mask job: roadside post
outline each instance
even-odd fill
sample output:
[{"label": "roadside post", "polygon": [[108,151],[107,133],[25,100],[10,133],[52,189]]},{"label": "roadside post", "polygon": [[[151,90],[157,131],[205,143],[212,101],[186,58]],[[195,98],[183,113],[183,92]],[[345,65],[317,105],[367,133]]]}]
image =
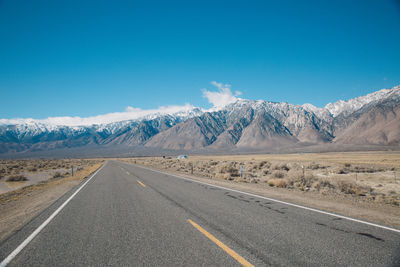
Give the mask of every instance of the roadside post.
[{"label": "roadside post", "polygon": [[240,165],[240,172],[241,178],[243,178],[244,166],[242,165]]},{"label": "roadside post", "polygon": [[71,170],[72,176],[74,176],[74,169],[72,165]]}]

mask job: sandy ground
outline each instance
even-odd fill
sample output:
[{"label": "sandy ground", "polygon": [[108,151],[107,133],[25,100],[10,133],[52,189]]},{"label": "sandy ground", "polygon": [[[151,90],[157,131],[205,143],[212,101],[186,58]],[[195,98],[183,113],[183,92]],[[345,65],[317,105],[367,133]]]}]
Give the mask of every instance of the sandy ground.
[{"label": "sandy ground", "polygon": [[[189,177],[209,183],[219,185],[311,207],[394,227],[400,230],[400,209],[399,204],[400,183],[397,179],[400,166],[400,153],[393,152],[361,152],[359,153],[327,153],[272,155],[244,155],[222,156],[194,156],[184,160],[180,160],[173,158],[152,157],[123,159],[119,160]],[[285,186],[281,187],[275,181],[285,181]],[[244,166],[243,178],[240,174],[240,165]],[[278,171],[284,177],[280,178],[274,177]],[[306,180],[302,179],[303,167]],[[281,167],[286,165],[289,171]]]},{"label": "sandy ground", "polygon": [[102,165],[101,161],[96,160],[86,166],[75,173],[73,177],[70,175],[62,178],[50,179],[6,193],[0,195],[0,242],[4,241],[4,240],[18,230],[29,221],[74,187],[79,184],[82,180],[88,177]]},{"label": "sandy ground", "polygon": [[[44,160],[37,159],[33,160],[0,160],[0,194],[16,190],[21,188],[39,183],[53,178],[58,174],[59,177],[67,177],[72,174],[72,170],[75,172],[80,169],[84,168],[91,164],[97,160],[79,159],[62,159]],[[23,181],[15,181],[9,182],[8,179],[13,176],[22,176],[26,179]]]}]

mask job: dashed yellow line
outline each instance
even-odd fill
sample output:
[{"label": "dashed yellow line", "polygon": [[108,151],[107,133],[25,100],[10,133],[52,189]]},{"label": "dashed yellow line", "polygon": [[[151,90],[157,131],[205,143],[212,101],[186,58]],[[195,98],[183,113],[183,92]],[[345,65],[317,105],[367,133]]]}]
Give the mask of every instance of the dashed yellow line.
[{"label": "dashed yellow line", "polygon": [[137,181],[142,187],[146,187],[146,185],[145,184],[138,180]]},{"label": "dashed yellow line", "polygon": [[191,224],[198,230],[208,238],[221,248],[228,254],[241,264],[246,267],[254,267],[254,265],[250,263],[245,259],[238,254],[223,243],[211,234],[201,227],[196,223],[189,219],[187,221]]}]

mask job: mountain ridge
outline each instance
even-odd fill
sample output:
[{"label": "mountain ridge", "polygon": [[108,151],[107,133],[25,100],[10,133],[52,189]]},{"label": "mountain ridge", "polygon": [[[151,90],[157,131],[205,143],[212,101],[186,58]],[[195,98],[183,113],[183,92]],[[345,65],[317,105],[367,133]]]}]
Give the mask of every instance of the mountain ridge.
[{"label": "mountain ridge", "polygon": [[318,108],[310,104],[296,105],[284,102],[238,99],[234,102],[221,108],[206,110],[196,107],[187,106],[171,114],[154,112],[136,119],[113,122],[106,124],[94,124],[86,126],[73,126],[57,125],[27,118],[26,123],[7,124],[13,120],[0,119],[0,153],[22,153],[80,147],[84,148],[93,146],[108,147],[114,146],[141,147],[150,149],[185,151],[206,149],[211,151],[216,150],[230,151],[240,149],[254,150],[265,149],[263,150],[330,144],[379,145],[399,147],[400,143],[400,86],[396,86],[391,89],[384,89],[352,99],[328,104],[323,108]]}]

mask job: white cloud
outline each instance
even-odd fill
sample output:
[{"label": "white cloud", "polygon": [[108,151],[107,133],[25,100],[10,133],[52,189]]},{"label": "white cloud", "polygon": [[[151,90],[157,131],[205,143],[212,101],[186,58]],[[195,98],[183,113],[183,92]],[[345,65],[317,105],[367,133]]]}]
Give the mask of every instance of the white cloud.
[{"label": "white cloud", "polygon": [[217,87],[219,91],[209,91],[205,89],[203,89],[203,97],[207,98],[210,104],[211,103],[212,104],[214,109],[217,108],[221,108],[229,104],[236,102],[239,98],[236,97],[242,94],[240,91],[235,91],[235,94],[232,94],[231,90],[231,86],[232,85],[219,83],[215,81],[212,81],[211,84]]},{"label": "white cloud", "polygon": [[[28,124],[41,123],[54,126],[58,125],[69,126],[87,126],[95,124],[99,125],[122,121],[149,118],[153,118],[158,115],[169,114],[184,115],[189,112],[193,111],[195,107],[188,103],[183,105],[162,106],[156,109],[143,109],[129,106],[122,112],[117,112],[87,117],[69,116],[53,117],[49,117],[45,119],[19,118],[11,119],[0,119],[0,124],[12,125],[19,124]],[[230,84],[224,84],[213,81],[211,84],[217,87],[218,91],[209,91],[203,88],[203,97],[207,98],[208,100],[213,106],[209,111],[217,110],[225,106],[238,100],[237,96],[241,95],[241,92],[237,91],[232,95]],[[200,108],[196,109],[205,111]]]},{"label": "white cloud", "polygon": [[188,112],[196,108],[189,104],[186,104],[182,106],[162,106],[156,109],[149,109],[145,110],[128,106],[124,112],[119,112],[111,113],[88,117],[72,117],[68,116],[58,117],[51,117],[44,119],[34,119],[30,118],[24,119],[20,118],[14,119],[0,119],[0,124],[21,124],[26,123],[30,124],[35,123],[43,123],[53,125],[76,126],[86,126],[96,124],[106,124],[121,121],[138,119],[148,117],[154,117],[159,114],[176,114]]}]

